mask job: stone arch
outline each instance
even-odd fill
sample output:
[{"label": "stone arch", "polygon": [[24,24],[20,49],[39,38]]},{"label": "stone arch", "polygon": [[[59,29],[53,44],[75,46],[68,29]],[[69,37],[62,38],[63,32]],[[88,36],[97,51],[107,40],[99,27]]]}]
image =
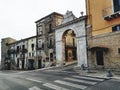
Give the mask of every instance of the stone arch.
[{"label": "stone arch", "polygon": [[68,25],[63,27],[62,26],[58,28],[56,28],[56,33],[55,31],[56,37],[56,54],[57,64],[60,65],[64,63],[65,58],[63,57],[66,57],[62,55],[64,55],[64,47],[63,49],[64,44],[62,40],[62,38],[65,32],[69,30],[73,30],[76,35],[77,43],[77,55],[78,53],[77,57],[78,61],[77,59],[78,63],[78,65],[81,66],[83,64],[87,66],[87,52],[86,48],[87,50],[86,45],[86,38],[85,25],[85,21],[79,21],[79,22],[71,24],[72,25]]},{"label": "stone arch", "polygon": [[56,27],[55,31],[56,45],[56,57],[57,63],[58,65],[62,65],[64,62],[65,58],[64,54],[65,56],[64,47],[63,39],[64,41],[63,37],[65,33],[69,30],[71,30],[75,33],[76,37],[77,45],[76,43],[77,47],[77,57],[78,65],[82,66],[81,65],[83,64],[87,66],[87,50],[86,45],[87,47],[86,42],[86,33],[85,26],[87,17],[85,16],[81,16],[83,17],[76,18],[71,11],[67,11],[65,15],[64,14],[64,18],[62,24]]}]

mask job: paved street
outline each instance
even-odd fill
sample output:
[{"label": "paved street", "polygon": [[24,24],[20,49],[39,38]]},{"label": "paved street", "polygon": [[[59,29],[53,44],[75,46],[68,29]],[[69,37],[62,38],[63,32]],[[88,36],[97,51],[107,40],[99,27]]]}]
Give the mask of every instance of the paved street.
[{"label": "paved street", "polygon": [[94,77],[81,75],[79,73],[75,72],[71,69],[65,70],[57,70],[47,69],[49,70],[44,70],[26,71],[0,71],[0,90],[120,90],[120,80],[114,79],[110,79]]}]

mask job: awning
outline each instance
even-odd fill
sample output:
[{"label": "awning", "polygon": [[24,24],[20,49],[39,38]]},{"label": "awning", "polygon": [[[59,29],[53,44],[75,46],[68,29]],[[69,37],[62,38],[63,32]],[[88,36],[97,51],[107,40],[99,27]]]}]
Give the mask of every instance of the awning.
[{"label": "awning", "polygon": [[110,49],[109,48],[101,46],[93,46],[95,47],[91,47],[89,50],[93,52],[96,51],[101,50],[105,52],[106,52]]}]

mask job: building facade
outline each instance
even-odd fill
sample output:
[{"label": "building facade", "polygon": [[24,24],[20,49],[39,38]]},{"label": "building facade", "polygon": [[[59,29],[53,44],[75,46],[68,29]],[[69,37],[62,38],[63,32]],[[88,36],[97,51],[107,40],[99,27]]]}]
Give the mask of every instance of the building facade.
[{"label": "building facade", "polygon": [[[12,38],[8,37],[9,38],[3,38],[1,41],[1,69],[11,69],[10,54],[9,56],[10,50],[9,52],[10,46],[9,44],[16,42],[16,40]],[[12,52],[11,51],[11,53],[12,53]]]},{"label": "building facade", "polygon": [[38,68],[38,62],[36,58],[36,36],[32,36],[34,37],[30,37],[27,41],[28,41],[28,51],[27,55],[28,53],[27,58],[27,68],[28,70],[32,70]]},{"label": "building facade", "polygon": [[120,39],[119,41],[120,33],[120,0],[86,0],[86,14],[88,15],[87,26],[87,28],[86,26],[88,32],[92,32],[90,33],[88,33],[88,48],[89,66],[92,68],[111,68],[113,69],[120,68]]},{"label": "building facade", "polygon": [[13,69],[24,70],[33,69],[37,68],[36,51],[36,36],[32,36],[34,37],[31,37],[19,40],[18,41],[14,39],[8,38],[2,39],[1,46],[2,47],[1,52],[2,50],[1,55],[2,55],[1,58],[2,59],[1,63],[3,64],[2,68],[5,69]]},{"label": "building facade", "polygon": [[56,48],[55,43],[55,27],[61,24],[61,23],[63,19],[63,15],[55,12],[52,13],[46,16],[35,22],[36,24],[36,33],[37,37],[36,41],[37,47],[36,46],[37,50],[37,56],[38,64],[38,68],[48,67],[54,65],[55,65],[56,60],[55,62],[56,53],[55,48]]},{"label": "building facade", "polygon": [[14,53],[15,57],[15,61],[18,69],[23,70],[27,68],[26,64],[27,66],[27,59],[28,45],[28,41],[25,39],[21,39],[23,40],[20,40],[14,43],[15,55]]},{"label": "building facade", "polygon": [[[54,12],[46,16],[35,22],[36,24],[36,36],[31,37],[19,40],[20,41],[14,41],[13,43],[9,43],[6,47],[8,48],[8,57],[10,57],[9,60],[11,64],[14,69],[26,70],[30,69],[29,70],[38,68],[51,67],[49,66],[61,65],[66,64],[70,62],[77,62],[79,66],[83,65],[87,66],[88,65],[87,58],[87,47],[86,36],[86,32],[85,28],[87,16],[81,16],[78,18],[76,18],[72,11],[67,11],[65,15],[64,15]],[[7,43],[2,43],[2,47],[3,46]],[[1,57],[4,58],[4,57],[5,56]]]}]

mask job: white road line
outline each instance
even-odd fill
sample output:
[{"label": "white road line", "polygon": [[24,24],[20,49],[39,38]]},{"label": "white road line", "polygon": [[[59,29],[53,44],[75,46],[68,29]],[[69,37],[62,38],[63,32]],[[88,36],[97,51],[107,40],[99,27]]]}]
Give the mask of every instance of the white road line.
[{"label": "white road line", "polygon": [[52,84],[53,83],[46,83],[42,85],[45,86],[55,90],[70,90],[65,88]]},{"label": "white road line", "polygon": [[98,81],[104,81],[104,79],[91,77],[79,76],[71,76],[73,77],[81,79],[85,79]]},{"label": "white road line", "polygon": [[24,78],[26,79],[34,82],[41,83],[42,81],[37,80],[29,78]]},{"label": "white road line", "polygon": [[84,85],[80,85],[68,82],[60,80],[55,80],[54,82],[65,85],[77,88],[82,89],[84,89],[88,87]]},{"label": "white road line", "polygon": [[34,87],[29,88],[29,90],[43,90],[41,89],[36,86],[32,86]]},{"label": "white road line", "polygon": [[98,82],[90,81],[82,80],[71,78],[64,78],[65,80],[69,80],[82,83],[87,84],[94,85]]}]

